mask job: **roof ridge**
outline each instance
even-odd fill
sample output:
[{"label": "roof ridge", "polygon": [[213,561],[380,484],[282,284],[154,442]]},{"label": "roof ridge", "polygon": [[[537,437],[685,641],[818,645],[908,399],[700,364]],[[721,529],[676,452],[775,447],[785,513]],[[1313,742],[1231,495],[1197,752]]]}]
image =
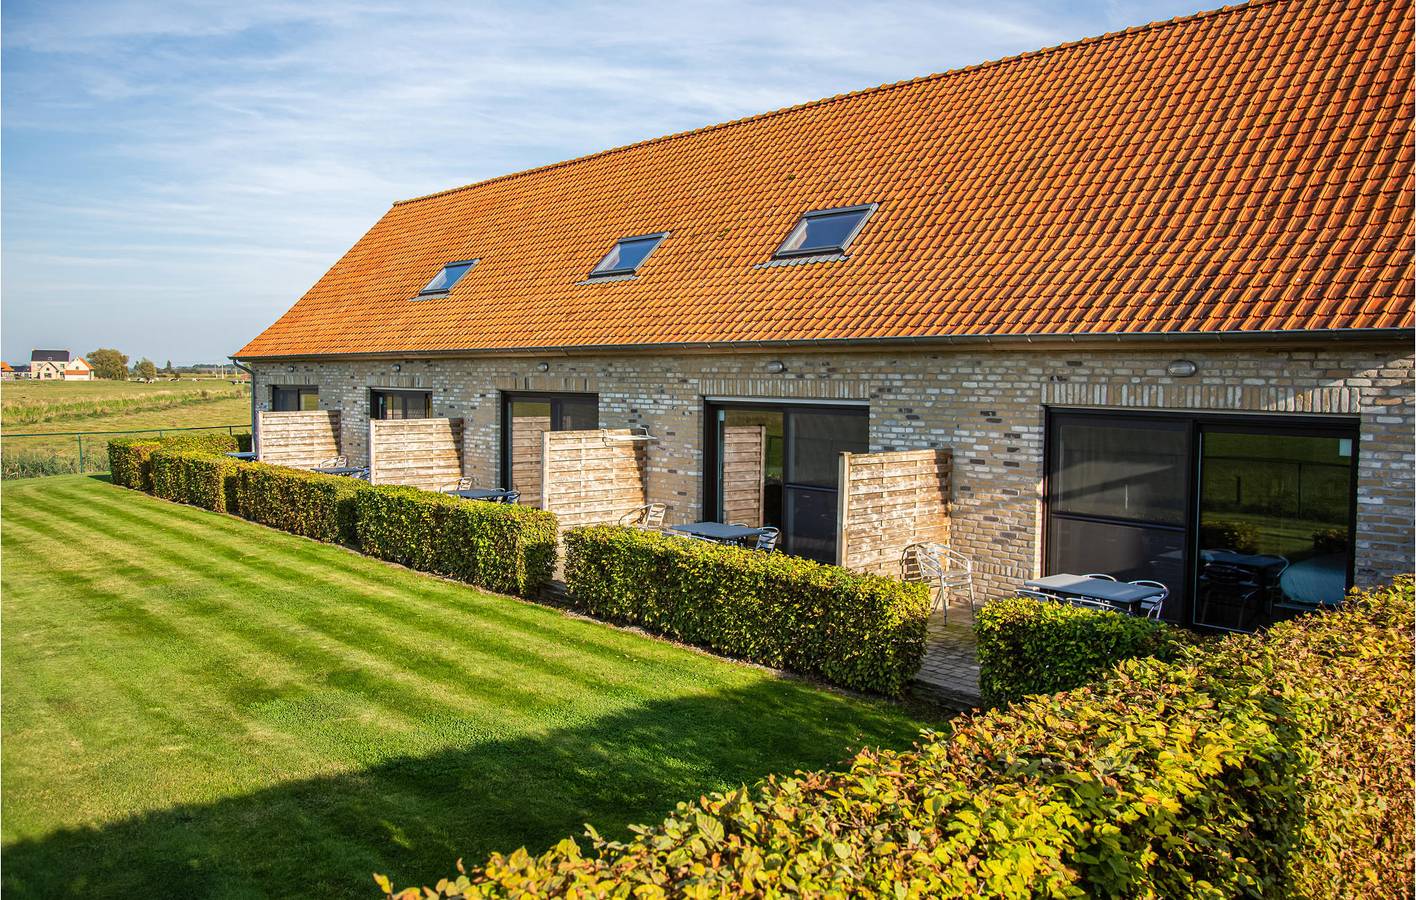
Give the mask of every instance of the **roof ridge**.
[{"label": "roof ridge", "polygon": [[939,72],[842,93],[700,127],[646,139],[539,166],[500,175],[454,187],[395,201],[393,207],[420,202],[502,181],[528,176],[659,143],[732,127],[859,97],[894,90],[929,81],[934,81],[1133,35],[1286,2],[1317,2],[1317,0],[1249,0],[1243,2],[1134,26]]}]

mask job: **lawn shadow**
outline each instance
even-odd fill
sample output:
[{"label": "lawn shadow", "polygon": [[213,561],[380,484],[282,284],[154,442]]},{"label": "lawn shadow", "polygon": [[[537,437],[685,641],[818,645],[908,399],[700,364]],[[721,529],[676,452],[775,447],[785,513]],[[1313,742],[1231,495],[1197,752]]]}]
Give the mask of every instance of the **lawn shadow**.
[{"label": "lawn shadow", "polygon": [[7,897],[107,896],[254,897],[305,895],[369,897],[377,893],[369,873],[381,871],[401,885],[431,883],[452,872],[459,856],[472,866],[492,851],[526,846],[536,853],[591,823],[606,836],[625,836],[628,823],[657,821],[680,800],[754,781],[776,770],[833,766],[873,740],[906,747],[915,734],[894,709],[848,703],[843,697],[789,682],[765,681],[742,689],[654,702],[588,723],[552,730],[540,737],[497,740],[417,758],[398,758],[357,772],[291,782],[214,803],[177,806],[100,827],[66,830],[4,848],[2,889]]}]

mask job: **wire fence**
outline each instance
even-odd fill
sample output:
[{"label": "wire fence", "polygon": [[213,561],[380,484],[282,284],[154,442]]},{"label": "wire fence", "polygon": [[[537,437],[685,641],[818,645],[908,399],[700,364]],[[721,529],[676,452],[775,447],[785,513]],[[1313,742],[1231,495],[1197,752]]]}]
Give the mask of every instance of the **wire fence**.
[{"label": "wire fence", "polygon": [[248,423],[226,425],[155,428],[111,431],[49,432],[18,434],[6,433],[0,441],[0,478],[9,479],[80,473],[99,473],[108,471],[107,442],[117,436],[160,436],[183,432],[225,432],[235,436],[248,435],[252,429]]}]

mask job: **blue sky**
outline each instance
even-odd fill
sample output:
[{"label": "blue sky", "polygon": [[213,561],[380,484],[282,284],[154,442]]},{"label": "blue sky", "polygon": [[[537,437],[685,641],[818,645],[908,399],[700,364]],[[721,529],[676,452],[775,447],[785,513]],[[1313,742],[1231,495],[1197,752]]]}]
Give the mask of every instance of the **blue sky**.
[{"label": "blue sky", "polygon": [[6,361],[26,360],[31,347],[67,347],[83,354],[101,345],[177,364],[221,360],[281,314],[384,212],[392,201],[648,138],[851,90],[957,67],[1214,6],[1204,0],[956,0],[952,2],[667,2],[423,3],[400,0],[192,2],[129,0],[7,0],[3,7],[3,168],[0,351]]}]

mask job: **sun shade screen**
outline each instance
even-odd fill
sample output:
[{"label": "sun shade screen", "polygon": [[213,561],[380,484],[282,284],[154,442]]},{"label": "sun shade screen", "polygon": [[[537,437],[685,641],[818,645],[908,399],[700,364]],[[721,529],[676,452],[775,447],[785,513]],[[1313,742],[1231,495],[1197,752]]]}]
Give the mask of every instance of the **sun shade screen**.
[{"label": "sun shade screen", "polygon": [[639,237],[625,238],[619,241],[591,272],[591,276],[599,276],[633,274],[663,239],[665,235],[657,234]]},{"label": "sun shade screen", "polygon": [[814,212],[805,214],[776,253],[777,256],[787,256],[844,251],[871,211],[870,206],[849,209]]},{"label": "sun shade screen", "polygon": [[419,294],[423,295],[445,293],[469,270],[476,264],[477,260],[469,260],[447,264],[428,284]]}]

